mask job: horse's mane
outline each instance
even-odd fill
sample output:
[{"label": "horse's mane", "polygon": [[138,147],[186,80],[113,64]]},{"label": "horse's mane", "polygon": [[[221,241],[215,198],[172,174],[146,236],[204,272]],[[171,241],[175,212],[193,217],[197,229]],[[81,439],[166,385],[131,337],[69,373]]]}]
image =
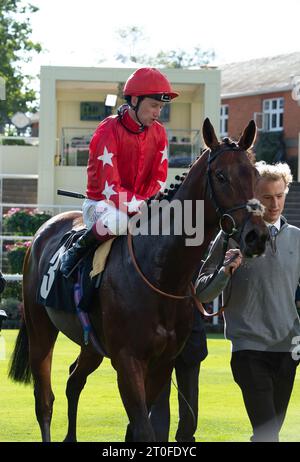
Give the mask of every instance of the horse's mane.
[{"label": "horse's mane", "polygon": [[[209,148],[203,148],[200,154],[193,161],[188,167],[188,171],[184,172],[180,175],[176,175],[175,178],[176,182],[170,184],[169,188],[164,189],[163,193],[159,199],[159,201],[164,199],[170,202],[173,198],[177,191],[180,187],[192,167]],[[239,148],[237,141],[233,140],[234,139],[225,136],[220,144],[220,148],[223,144],[226,147],[237,149]],[[254,165],[256,160],[255,155],[250,147],[246,152],[248,158],[252,165]],[[155,198],[153,197],[148,201],[150,202]]]}]

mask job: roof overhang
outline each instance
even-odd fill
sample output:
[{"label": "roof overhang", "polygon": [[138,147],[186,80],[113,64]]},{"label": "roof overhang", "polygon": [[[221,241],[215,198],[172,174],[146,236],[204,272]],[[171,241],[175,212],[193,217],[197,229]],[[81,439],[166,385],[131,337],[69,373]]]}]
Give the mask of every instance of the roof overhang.
[{"label": "roof overhang", "polygon": [[261,95],[271,93],[284,92],[288,91],[292,91],[293,88],[292,85],[285,85],[287,86],[277,87],[271,87],[261,88],[257,90],[249,91],[244,91],[229,93],[221,93],[221,99],[227,99],[244,97]]}]

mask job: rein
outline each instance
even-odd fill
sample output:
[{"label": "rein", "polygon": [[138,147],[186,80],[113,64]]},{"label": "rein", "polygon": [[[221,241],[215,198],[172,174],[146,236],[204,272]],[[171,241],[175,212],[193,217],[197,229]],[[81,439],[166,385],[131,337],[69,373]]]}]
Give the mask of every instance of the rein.
[{"label": "rein", "polygon": [[129,252],[132,262],[136,270],[145,283],[155,292],[163,296],[171,299],[180,300],[185,300],[190,299],[194,302],[196,307],[204,316],[209,317],[215,316],[220,314],[223,310],[223,307],[218,311],[214,313],[208,313],[198,299],[196,295],[196,291],[194,286],[191,281],[189,286],[191,291],[191,295],[176,295],[165,292],[159,289],[152,284],[145,276],[141,270],[137,262],[134,254],[133,245],[133,240],[131,234],[128,229],[128,235],[127,240]]}]

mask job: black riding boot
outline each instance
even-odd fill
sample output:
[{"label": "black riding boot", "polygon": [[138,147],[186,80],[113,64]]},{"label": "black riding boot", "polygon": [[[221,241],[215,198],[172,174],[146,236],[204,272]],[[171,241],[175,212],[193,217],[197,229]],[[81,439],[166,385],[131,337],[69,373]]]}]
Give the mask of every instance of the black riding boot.
[{"label": "black riding boot", "polygon": [[97,239],[91,228],[83,234],[73,245],[73,246],[64,253],[61,258],[60,270],[65,277],[68,277],[71,271],[83,256],[85,256],[92,247],[96,247],[100,244],[100,240]]}]

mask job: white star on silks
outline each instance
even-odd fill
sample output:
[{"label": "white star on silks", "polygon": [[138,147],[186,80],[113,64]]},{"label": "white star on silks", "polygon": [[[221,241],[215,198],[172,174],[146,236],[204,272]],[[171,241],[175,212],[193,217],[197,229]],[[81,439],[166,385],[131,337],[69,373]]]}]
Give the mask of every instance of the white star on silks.
[{"label": "white star on silks", "polygon": [[111,160],[114,155],[113,153],[109,153],[107,148],[105,145],[104,150],[104,151],[102,155],[97,157],[97,159],[102,161],[103,163],[103,167],[107,164],[111,166],[113,166],[113,164],[112,160]]},{"label": "white star on silks", "polygon": [[115,192],[113,188],[114,186],[112,183],[110,186],[106,180],[105,184],[105,188],[102,192],[102,194],[107,198],[105,199],[109,200],[111,196],[117,194],[117,192]]},{"label": "white star on silks", "polygon": [[164,160],[168,160],[168,149],[166,145],[163,151],[160,151],[160,152],[162,155],[161,164]]},{"label": "white star on silks", "polygon": [[160,186],[160,190],[158,191],[163,192],[165,188],[166,182],[165,182],[158,180],[156,181],[158,182]]},{"label": "white star on silks", "polygon": [[132,201],[126,202],[123,203],[128,207],[128,212],[130,213],[139,211],[139,208],[144,201],[142,200],[137,200],[135,196],[133,196],[131,200]]}]

